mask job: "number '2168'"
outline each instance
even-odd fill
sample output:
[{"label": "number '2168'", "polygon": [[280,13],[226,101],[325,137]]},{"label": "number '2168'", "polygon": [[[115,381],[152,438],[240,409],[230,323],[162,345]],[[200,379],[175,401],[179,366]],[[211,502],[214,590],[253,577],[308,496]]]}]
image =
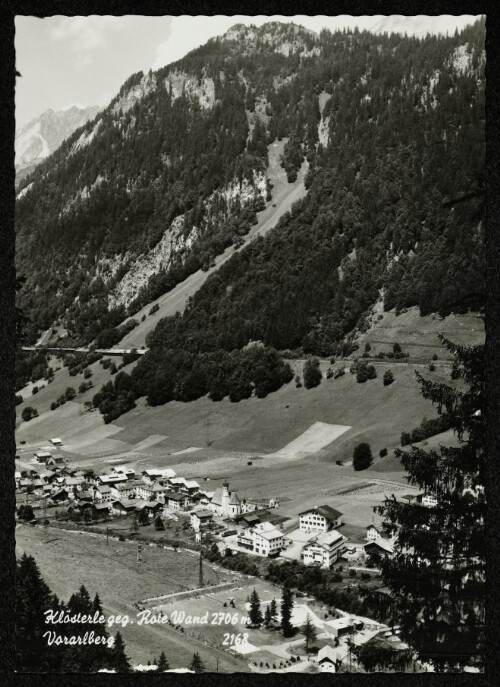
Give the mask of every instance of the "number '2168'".
[{"label": "number '2168'", "polygon": [[227,646],[231,646],[233,645],[237,646],[244,643],[248,643],[248,633],[240,633],[236,634],[224,633],[224,638],[222,644]]}]

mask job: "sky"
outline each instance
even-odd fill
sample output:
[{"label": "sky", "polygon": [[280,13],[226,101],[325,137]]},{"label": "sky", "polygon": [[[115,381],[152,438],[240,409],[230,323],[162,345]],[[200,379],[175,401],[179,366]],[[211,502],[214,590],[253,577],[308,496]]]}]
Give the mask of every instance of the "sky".
[{"label": "sky", "polygon": [[[127,78],[134,72],[154,70],[177,60],[212,37],[221,35],[236,23],[260,25],[268,21],[294,22],[319,33],[324,27],[333,30],[357,26],[361,29],[378,29],[387,18],[378,15],[361,17],[339,16],[221,16],[169,16],[153,17],[134,15],[121,17],[96,15],[68,17],[61,15],[43,18],[16,16],[16,66],[22,76],[16,80],[16,123],[18,129],[48,109],[61,110],[74,106],[107,105]],[[460,29],[476,19],[469,15],[449,16],[427,17],[428,16],[389,18],[408,29],[408,33],[445,32]]]}]

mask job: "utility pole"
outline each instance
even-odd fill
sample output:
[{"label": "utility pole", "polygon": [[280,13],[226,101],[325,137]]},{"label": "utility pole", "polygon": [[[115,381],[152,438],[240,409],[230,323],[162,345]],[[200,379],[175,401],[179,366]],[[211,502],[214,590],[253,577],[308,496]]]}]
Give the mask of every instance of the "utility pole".
[{"label": "utility pole", "polygon": [[202,554],[200,551],[199,564],[199,588],[203,587],[204,586],[203,581],[203,561]]},{"label": "utility pole", "polygon": [[106,530],[106,544],[108,547],[109,543],[109,528],[107,525]]},{"label": "utility pole", "polygon": [[137,542],[137,563],[141,563],[142,561],[142,544],[141,542]]}]

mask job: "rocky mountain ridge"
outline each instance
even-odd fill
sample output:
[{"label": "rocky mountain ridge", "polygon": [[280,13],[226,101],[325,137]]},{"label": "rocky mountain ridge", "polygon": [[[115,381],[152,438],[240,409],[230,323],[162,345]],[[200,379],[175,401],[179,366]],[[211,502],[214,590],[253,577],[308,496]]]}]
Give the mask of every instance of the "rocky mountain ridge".
[{"label": "rocky mountain ridge", "polygon": [[[480,184],[482,147],[473,129],[482,127],[484,44],[481,24],[448,38],[421,39],[356,32],[325,32],[318,36],[298,26],[269,23],[259,28],[237,25],[175,63],[154,72],[133,74],[104,112],[78,130],[21,185],[18,206],[18,261],[30,284],[20,299],[32,315],[36,335],[61,320],[71,339],[86,342],[138,312],[201,268],[206,270],[229,245],[241,245],[264,202],[272,199],[272,179],[266,178],[268,147],[273,141],[285,141],[281,161],[289,182],[293,182],[305,158],[308,164],[306,180],[309,196],[279,220],[273,233],[241,252],[239,259],[255,270],[260,249],[278,257],[287,250],[279,237],[295,232],[301,222],[310,241],[288,258],[289,273],[301,274],[301,290],[285,297],[289,307],[310,288],[303,266],[323,241],[331,263],[325,278],[332,280],[314,308],[312,300],[294,311],[303,324],[318,330],[335,348],[382,287],[394,305],[395,273],[401,268],[424,284],[421,262],[428,246],[447,233],[430,218],[443,213],[423,206],[447,201],[463,189]],[[439,256],[442,280],[455,266],[445,264],[458,249],[456,241],[470,219],[462,217],[455,227],[450,216],[442,219],[452,242]],[[270,336],[282,318],[281,314],[250,338],[297,345],[288,335]],[[326,325],[324,309],[333,297],[342,323]],[[365,271],[362,299],[353,296],[360,269]],[[425,298],[409,285],[402,302]],[[40,248],[49,245],[54,262],[48,267]],[[219,278],[226,279],[235,261],[229,260]],[[431,143],[434,138],[445,143],[439,156]],[[303,339],[315,348],[318,332]],[[462,285],[456,299],[461,300],[470,286]],[[477,264],[468,282],[477,281]],[[402,257],[396,261],[386,260],[393,253]],[[281,275],[284,290],[290,275]],[[473,164],[465,165],[465,151]],[[474,216],[473,227],[482,226]]]},{"label": "rocky mountain ridge", "polygon": [[15,143],[16,158],[15,163],[18,182],[38,165],[42,161],[48,157],[77,129],[93,118],[101,111],[102,107],[98,106],[82,107],[74,106],[60,111],[49,109],[30,121],[16,132]]}]

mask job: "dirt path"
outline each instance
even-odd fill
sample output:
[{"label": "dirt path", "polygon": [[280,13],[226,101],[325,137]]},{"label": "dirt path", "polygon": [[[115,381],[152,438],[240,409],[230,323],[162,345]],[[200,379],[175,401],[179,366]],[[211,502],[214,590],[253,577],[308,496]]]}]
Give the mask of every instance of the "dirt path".
[{"label": "dirt path", "polygon": [[[140,321],[143,315],[147,315],[146,320],[142,322],[120,342],[120,346],[124,348],[141,347],[145,345],[147,335],[156,325],[161,318],[183,312],[187,302],[204,283],[206,279],[230,258],[233,254],[247,245],[258,236],[262,236],[275,226],[279,219],[285,212],[289,211],[294,203],[304,197],[306,193],[304,178],[307,171],[307,163],[304,162],[295,182],[287,183],[285,171],[280,167],[280,158],[286,141],[274,142],[269,147],[269,165],[267,171],[267,175],[273,185],[271,201],[267,203],[266,208],[257,215],[258,222],[249,232],[246,236],[242,247],[238,249],[231,246],[215,259],[215,266],[206,271],[199,270],[191,275],[173,289],[156,300],[150,303],[137,313],[134,318]],[[148,315],[151,308],[154,304],[159,304],[159,309],[154,315]]]}]

